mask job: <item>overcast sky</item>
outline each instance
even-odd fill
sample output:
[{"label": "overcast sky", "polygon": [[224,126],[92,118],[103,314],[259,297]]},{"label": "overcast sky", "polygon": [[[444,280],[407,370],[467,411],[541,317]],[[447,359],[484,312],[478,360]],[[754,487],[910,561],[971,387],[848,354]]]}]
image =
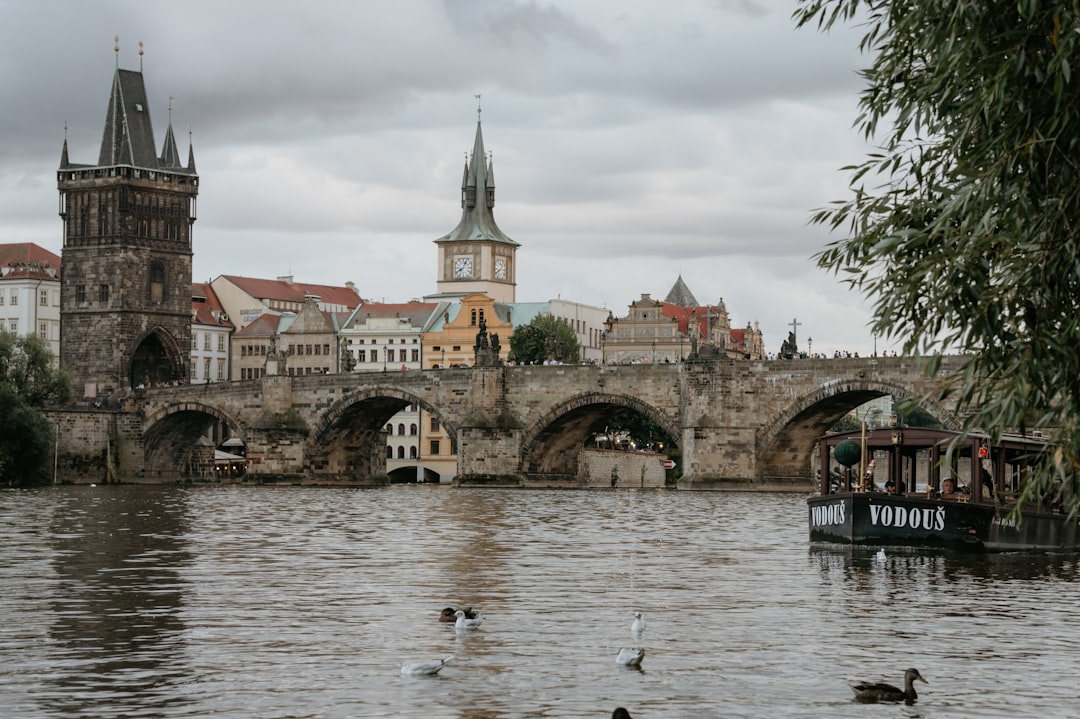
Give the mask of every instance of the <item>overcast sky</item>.
[{"label": "overcast sky", "polygon": [[194,238],[194,280],[230,274],[338,285],[351,281],[371,301],[407,301],[436,291],[436,240],[454,228],[460,217],[461,170],[474,138],[479,93],[485,144],[494,157],[497,222],[519,247],[517,300],[566,299],[609,308],[618,316],[644,292],[662,300],[680,274],[701,303],[725,301],[734,326],[759,321],[769,350],[776,352],[796,318],[800,348],[812,337],[814,352],[873,350],[866,302],[815,266],[810,257],[834,237],[807,222],[813,210],[849,194],[842,166],[859,161],[868,149],[855,128],[861,56],[854,31],[795,30],[788,0],[427,0],[294,2],[193,0],[170,4],[130,0],[24,2],[0,0],[0,134],[0,242],[35,242],[59,254],[62,242],[55,181],[66,124],[71,162],[96,164],[114,68],[139,69],[138,41],[146,43],[142,66],[159,150],[170,117],[184,158],[190,129],[201,184]]}]

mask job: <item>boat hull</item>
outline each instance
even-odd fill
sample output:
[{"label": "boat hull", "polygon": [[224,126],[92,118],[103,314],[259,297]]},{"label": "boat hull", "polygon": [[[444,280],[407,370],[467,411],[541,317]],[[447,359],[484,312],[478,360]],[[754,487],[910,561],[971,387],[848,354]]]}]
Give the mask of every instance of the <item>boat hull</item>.
[{"label": "boat hull", "polygon": [[926,546],[981,551],[1046,550],[1074,550],[1078,548],[1077,523],[1059,514],[1026,512],[1016,521],[1004,510],[992,504],[893,495],[885,493],[858,492],[815,496],[808,499],[809,541],[855,544]]}]

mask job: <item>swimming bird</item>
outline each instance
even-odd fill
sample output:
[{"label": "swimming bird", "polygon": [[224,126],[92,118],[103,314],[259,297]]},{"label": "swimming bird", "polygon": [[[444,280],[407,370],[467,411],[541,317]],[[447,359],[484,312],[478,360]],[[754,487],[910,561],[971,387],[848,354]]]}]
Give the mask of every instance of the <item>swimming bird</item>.
[{"label": "swimming bird", "polygon": [[885,553],[884,549],[879,549],[876,555],[876,560],[880,563],[884,563],[887,559],[886,553]]},{"label": "swimming bird", "polygon": [[[446,607],[441,612],[439,618],[439,622],[456,622],[456,610],[452,607]],[[460,610],[464,611],[467,618],[472,619],[477,617],[477,614],[471,607]]]},{"label": "swimming bird", "polygon": [[634,616],[635,618],[631,626],[631,633],[634,635],[638,635],[646,629],[646,623],[641,612],[634,612]]},{"label": "swimming bird", "polygon": [[484,620],[481,616],[476,616],[469,618],[464,610],[457,610],[455,613],[456,618],[455,627],[457,631],[472,630],[479,628]]},{"label": "swimming bird", "polygon": [[645,654],[644,648],[620,648],[615,661],[619,665],[631,667],[640,667],[642,661]]},{"label": "swimming bird", "polygon": [[629,713],[625,708],[621,707],[617,707],[612,714],[612,719],[633,719]]},{"label": "swimming bird", "polygon": [[402,676],[428,676],[435,675],[450,661],[455,658],[451,655],[439,661],[428,661],[406,662],[401,665],[401,672]]},{"label": "swimming bird", "polygon": [[903,701],[909,705],[913,704],[917,698],[917,694],[914,688],[914,681],[918,680],[928,684],[916,668],[910,668],[905,671],[904,678],[904,690],[886,683],[875,683],[863,682],[851,686],[855,694],[854,701],[867,703],[884,702],[896,702]]}]

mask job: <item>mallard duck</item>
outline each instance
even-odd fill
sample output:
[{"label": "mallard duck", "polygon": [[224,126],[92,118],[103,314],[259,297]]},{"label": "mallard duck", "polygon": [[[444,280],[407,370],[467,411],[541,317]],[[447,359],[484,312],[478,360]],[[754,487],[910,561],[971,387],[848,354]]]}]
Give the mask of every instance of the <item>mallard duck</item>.
[{"label": "mallard duck", "polygon": [[620,648],[616,658],[616,664],[624,666],[635,667],[640,667],[642,661],[646,651],[642,648]]},{"label": "mallard duck", "polygon": [[903,701],[907,704],[913,704],[918,697],[913,682],[917,680],[928,683],[916,668],[910,668],[905,671],[904,678],[904,690],[886,683],[877,683],[863,682],[851,686],[855,694],[854,701],[870,703],[877,702],[894,702]]},{"label": "mallard duck", "polygon": [[464,610],[457,610],[455,613],[455,627],[457,631],[472,630],[479,628],[485,619],[475,615],[471,619]]},{"label": "mallard duck", "polygon": [[436,675],[455,656],[451,655],[444,659],[437,661],[428,661],[406,662],[401,665],[401,672],[402,676],[427,676]]},{"label": "mallard duck", "polygon": [[[456,609],[452,607],[446,607],[441,612],[439,618],[439,622],[456,622]],[[467,618],[471,619],[476,618],[477,614],[471,607],[461,610],[464,611]]]},{"label": "mallard duck", "polygon": [[612,714],[612,719],[633,719],[629,713],[625,708],[621,707],[617,707]]},{"label": "mallard duck", "polygon": [[634,635],[638,635],[646,629],[646,623],[641,612],[634,612],[633,616],[636,618],[632,621],[631,632]]}]

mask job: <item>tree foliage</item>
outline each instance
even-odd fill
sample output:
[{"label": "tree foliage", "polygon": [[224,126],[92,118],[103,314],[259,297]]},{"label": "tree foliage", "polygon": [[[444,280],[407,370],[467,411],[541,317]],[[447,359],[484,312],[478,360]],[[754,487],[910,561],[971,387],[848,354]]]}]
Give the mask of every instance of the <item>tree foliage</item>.
[{"label": "tree foliage", "polygon": [[70,382],[65,374],[53,369],[51,354],[43,340],[35,336],[20,337],[0,330],[0,482],[7,484],[31,484],[47,481],[52,452],[53,432],[42,411],[48,405],[69,402],[71,395]]},{"label": "tree foliage", "polygon": [[528,324],[514,328],[510,338],[510,351],[509,358],[521,364],[541,364],[546,360],[552,359],[565,364],[577,364],[580,360],[580,346],[574,331],[565,321],[550,314],[546,313],[535,316]]},{"label": "tree foliage", "polygon": [[858,23],[864,30],[860,48],[873,59],[865,71],[857,128],[881,147],[859,164],[849,168],[852,196],[814,214],[813,221],[846,231],[846,238],[832,243],[816,257],[818,265],[837,274],[873,301],[873,332],[902,340],[907,354],[959,353],[969,358],[962,370],[946,379],[962,409],[971,413],[970,426],[997,436],[1006,431],[1039,429],[1050,435],[1057,449],[1044,457],[1022,501],[1060,492],[1071,513],[1080,508],[1080,491],[1075,483],[1080,460],[1080,238],[1074,223],[1080,218],[1080,87],[1071,77],[1073,63],[1080,65],[1080,9],[1074,0],[995,0],[802,0],[794,14],[797,23],[826,30],[840,23]]}]

